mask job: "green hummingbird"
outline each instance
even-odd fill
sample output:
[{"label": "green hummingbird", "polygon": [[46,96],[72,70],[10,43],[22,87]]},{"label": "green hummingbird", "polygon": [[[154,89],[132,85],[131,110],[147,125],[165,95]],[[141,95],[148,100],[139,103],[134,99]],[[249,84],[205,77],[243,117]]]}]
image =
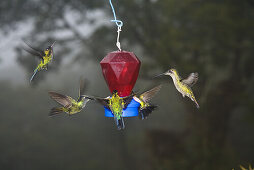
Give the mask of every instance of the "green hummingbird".
[{"label": "green hummingbird", "polygon": [[[244,167],[242,165],[238,166],[242,169],[240,170],[254,170],[254,168],[252,168],[252,167],[249,163],[249,165],[248,169]],[[233,168],[232,170],[234,170]]]},{"label": "green hummingbird", "polygon": [[48,92],[51,98],[55,100],[57,102],[63,106],[61,107],[56,107],[52,108],[49,114],[49,116],[51,116],[59,114],[63,112],[67,113],[70,115],[72,115],[81,111],[86,105],[88,101],[92,100],[94,99],[90,97],[83,94],[84,93],[85,85],[83,78],[82,80],[81,78],[80,83],[79,96],[77,101],[73,99],[69,96],[66,96],[52,91]]},{"label": "green hummingbird", "polygon": [[143,93],[139,96],[136,95],[132,98],[139,103],[140,103],[139,112],[139,118],[143,120],[144,119],[145,119],[151,114],[153,110],[157,108],[158,106],[150,104],[149,101],[158,93],[162,86],[163,85],[159,85],[151,89],[150,90]]},{"label": "green hummingbird", "polygon": [[164,73],[160,74],[157,76],[156,77],[163,75],[170,75],[173,80],[175,86],[177,90],[181,93],[183,97],[187,96],[188,97],[194,102],[195,102],[197,108],[199,108],[199,105],[197,101],[196,100],[191,88],[198,80],[198,73],[190,73],[190,74],[186,79],[182,79],[178,73],[176,69],[170,69]]},{"label": "green hummingbird", "polygon": [[104,106],[112,112],[114,116],[114,119],[116,123],[118,130],[124,129],[125,125],[124,126],[124,121],[122,116],[123,112],[123,108],[124,110],[129,104],[133,98],[134,94],[130,95],[131,96],[121,97],[119,96],[117,90],[114,90],[112,94],[112,97],[103,98],[99,98],[95,97],[94,99],[98,101],[98,102]]},{"label": "green hummingbird", "polygon": [[26,44],[29,48],[25,48],[24,46],[24,50],[25,50],[29,53],[35,56],[39,57],[40,61],[41,59],[40,63],[39,63],[34,71],[34,72],[31,78],[30,77],[30,82],[32,81],[37,72],[44,69],[47,70],[48,66],[48,64],[52,61],[53,57],[53,47],[56,41],[54,43],[49,46],[44,50],[39,50],[33,47],[25,42]]}]

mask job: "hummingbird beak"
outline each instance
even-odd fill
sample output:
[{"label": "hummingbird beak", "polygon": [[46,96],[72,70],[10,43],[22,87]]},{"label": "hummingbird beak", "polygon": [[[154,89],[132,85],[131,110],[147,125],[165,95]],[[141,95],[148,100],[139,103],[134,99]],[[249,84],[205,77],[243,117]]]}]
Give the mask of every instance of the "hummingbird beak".
[{"label": "hummingbird beak", "polygon": [[170,75],[168,74],[172,72],[169,70],[165,72],[158,75],[153,78],[155,78],[166,75]]},{"label": "hummingbird beak", "polygon": [[54,41],[50,47],[53,48],[54,44],[55,46],[56,41]]},{"label": "hummingbird beak", "polygon": [[161,76],[165,75],[165,73],[161,73],[161,74],[154,76],[154,78],[161,77]]},{"label": "hummingbird beak", "polygon": [[95,100],[95,98],[89,96],[83,95],[81,96],[83,97],[91,100]]}]

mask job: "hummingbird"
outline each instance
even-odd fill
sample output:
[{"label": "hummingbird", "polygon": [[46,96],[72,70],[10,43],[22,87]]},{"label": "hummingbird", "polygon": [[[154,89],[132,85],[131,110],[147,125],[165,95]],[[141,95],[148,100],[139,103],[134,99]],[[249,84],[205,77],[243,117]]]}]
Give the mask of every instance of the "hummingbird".
[{"label": "hummingbird", "polygon": [[[248,169],[244,167],[241,165],[240,166],[241,170],[254,170],[254,167],[253,169],[251,165],[249,165]],[[234,170],[234,169],[233,168],[233,170]]]},{"label": "hummingbird", "polygon": [[118,94],[117,90],[114,90],[112,94],[112,97],[102,98],[97,98],[96,96],[95,100],[96,100],[101,104],[111,111],[113,113],[115,122],[117,126],[118,130],[124,129],[125,125],[124,126],[124,121],[122,116],[123,112],[123,109],[126,109],[129,104],[133,98],[134,94],[124,97],[120,97]]},{"label": "hummingbird", "polygon": [[158,106],[150,104],[149,101],[158,93],[162,86],[163,85],[159,85],[151,89],[150,90],[143,93],[139,96],[136,95],[132,98],[139,103],[140,103],[139,112],[139,118],[143,120],[144,119],[145,119],[151,114],[153,110],[157,108]]},{"label": "hummingbird", "polygon": [[29,53],[33,55],[38,57],[41,61],[40,62],[35,69],[33,74],[31,78],[30,77],[30,82],[31,82],[38,71],[46,69],[47,71],[48,65],[52,60],[53,58],[53,47],[56,41],[54,42],[44,50],[40,50],[33,47],[25,42],[26,44],[29,48],[24,48],[24,50],[25,50]]},{"label": "hummingbird", "polygon": [[199,108],[199,105],[195,98],[195,97],[191,88],[198,80],[198,73],[190,73],[188,77],[186,79],[182,79],[178,73],[176,69],[170,69],[164,73],[157,75],[156,77],[163,75],[170,75],[173,80],[175,86],[177,90],[181,93],[183,97],[187,96],[188,97],[194,102],[195,102],[197,108]]},{"label": "hummingbird", "polygon": [[92,100],[94,99],[90,97],[83,94],[84,93],[85,85],[84,81],[82,78],[80,81],[79,96],[77,101],[70,97],[71,96],[66,96],[52,91],[48,92],[51,98],[55,100],[57,102],[63,106],[61,107],[56,107],[52,108],[49,114],[49,116],[51,116],[59,114],[63,112],[68,113],[66,114],[72,115],[81,111],[91,99]]}]

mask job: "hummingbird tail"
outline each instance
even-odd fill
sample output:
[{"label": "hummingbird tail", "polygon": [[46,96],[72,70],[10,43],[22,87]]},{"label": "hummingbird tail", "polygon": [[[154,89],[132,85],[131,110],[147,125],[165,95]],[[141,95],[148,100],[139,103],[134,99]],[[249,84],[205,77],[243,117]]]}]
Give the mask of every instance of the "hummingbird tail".
[{"label": "hummingbird tail", "polygon": [[148,106],[144,108],[139,110],[139,114],[140,112],[139,117],[141,120],[147,119],[146,118],[159,106],[154,105],[149,105],[151,106]]},{"label": "hummingbird tail", "polygon": [[31,78],[30,79],[30,84],[31,82],[38,71],[38,69],[37,67],[34,71],[34,72]]},{"label": "hummingbird tail", "polygon": [[125,128],[123,117],[122,117],[119,119],[118,119],[115,117],[114,117],[117,127],[118,130],[121,130]]},{"label": "hummingbird tail", "polygon": [[197,108],[199,109],[200,107],[197,101],[194,99],[194,103],[195,102]]},{"label": "hummingbird tail", "polygon": [[49,116],[52,116],[57,115],[63,112],[63,110],[64,109],[55,107],[53,108],[52,108],[49,114]]}]

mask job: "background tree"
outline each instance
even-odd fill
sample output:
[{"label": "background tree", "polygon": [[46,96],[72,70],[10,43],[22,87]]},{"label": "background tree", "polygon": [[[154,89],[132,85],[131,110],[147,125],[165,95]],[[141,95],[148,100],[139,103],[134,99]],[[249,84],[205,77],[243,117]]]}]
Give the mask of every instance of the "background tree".
[{"label": "background tree", "polygon": [[[149,148],[150,152],[146,165],[132,159],[133,155],[128,149],[133,142],[124,142],[132,139],[127,135],[120,135],[114,134],[108,142],[118,141],[117,145],[123,159],[115,165],[123,165],[129,168],[139,169],[145,166],[152,169],[226,169],[236,167],[240,162],[245,161],[253,164],[253,135],[240,133],[247,126],[246,124],[253,124],[254,98],[252,98],[254,81],[254,71],[252,67],[254,50],[254,3],[249,0],[240,1],[234,0],[229,1],[177,0],[162,1],[152,0],[126,0],[113,2],[119,18],[125,22],[121,34],[122,49],[137,52],[142,59],[142,67],[140,72],[142,81],[140,84],[161,82],[150,78],[157,74],[165,71],[171,67],[177,68],[183,77],[194,71],[199,72],[200,78],[194,90],[201,107],[198,111],[189,100],[182,99],[180,95],[174,96],[177,101],[182,100],[180,107],[185,113],[185,126],[181,132],[163,128],[155,129],[150,127],[146,130],[146,134],[141,137],[136,133],[135,137],[139,140],[143,141],[141,149],[143,151]],[[115,50],[116,29],[114,24],[109,22],[109,18],[112,18],[111,10],[107,1],[90,0],[78,1],[53,1],[47,0],[9,1],[0,1],[0,17],[1,29],[7,33],[14,29],[17,23],[32,20],[33,28],[29,37],[29,42],[42,46],[56,39],[57,43],[56,53],[59,57],[55,57],[57,63],[49,70],[57,70],[62,66],[63,60],[70,57],[70,64],[86,63],[88,59],[97,64],[106,53]],[[36,63],[18,48],[18,62],[30,73]],[[170,80],[166,79],[172,93],[160,96],[160,105],[164,106],[171,102],[171,94],[176,92]],[[102,23],[94,16],[99,11],[106,15],[106,23]],[[87,34],[87,30],[80,30],[84,24],[88,24],[93,29]],[[174,108],[167,112],[163,108],[161,112],[168,114],[180,111]],[[58,36],[61,31],[70,33],[70,36]],[[45,74],[35,81],[43,80]]]}]

